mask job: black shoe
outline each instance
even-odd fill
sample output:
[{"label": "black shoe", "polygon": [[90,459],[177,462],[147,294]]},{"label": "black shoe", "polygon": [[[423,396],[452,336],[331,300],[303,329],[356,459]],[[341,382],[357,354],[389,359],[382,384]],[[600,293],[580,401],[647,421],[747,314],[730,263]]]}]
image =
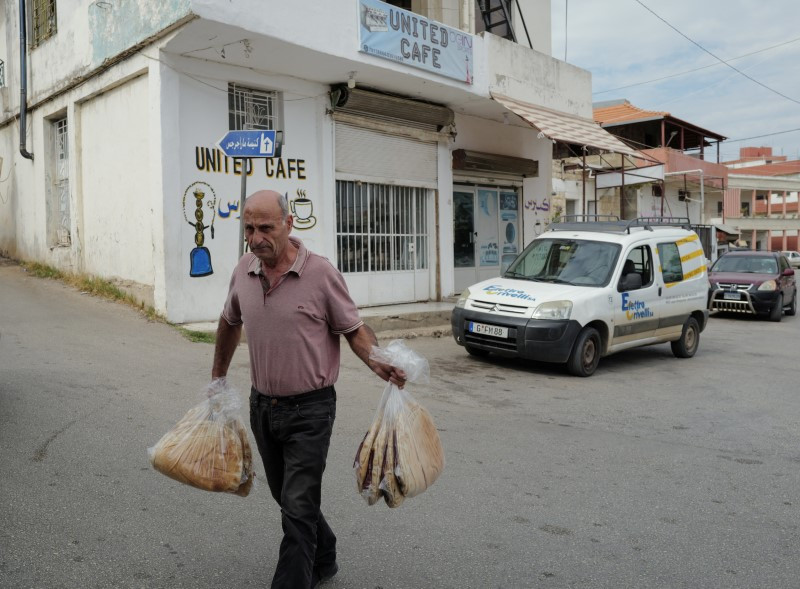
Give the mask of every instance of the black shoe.
[{"label": "black shoe", "polygon": [[312,572],[312,578],[311,589],[314,589],[323,583],[324,583],[336,575],[339,569],[338,563],[334,562],[333,564],[321,569],[314,568]]}]

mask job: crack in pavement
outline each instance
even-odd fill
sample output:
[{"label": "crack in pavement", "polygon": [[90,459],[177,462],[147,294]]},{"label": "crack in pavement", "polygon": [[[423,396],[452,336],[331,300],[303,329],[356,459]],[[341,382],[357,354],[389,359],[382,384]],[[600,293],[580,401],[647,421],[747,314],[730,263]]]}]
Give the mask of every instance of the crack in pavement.
[{"label": "crack in pavement", "polygon": [[35,451],[33,457],[30,459],[34,462],[43,462],[47,456],[47,451],[49,446],[58,436],[62,434],[79,421],[88,417],[104,409],[111,402],[110,398],[95,409],[69,422],[63,427],[55,432]]}]

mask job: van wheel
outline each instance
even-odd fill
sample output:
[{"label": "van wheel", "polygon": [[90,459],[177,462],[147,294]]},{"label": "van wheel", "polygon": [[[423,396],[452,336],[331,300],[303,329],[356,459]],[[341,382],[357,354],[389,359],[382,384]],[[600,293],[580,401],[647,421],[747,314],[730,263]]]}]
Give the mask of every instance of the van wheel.
[{"label": "van wheel", "polygon": [[675,341],[671,342],[672,353],[679,358],[690,358],[694,356],[699,345],[700,332],[698,323],[695,318],[689,317],[685,323],[684,323],[680,339]]},{"label": "van wheel", "polygon": [[797,291],[795,290],[794,296],[793,296],[791,305],[789,307],[784,313],[788,316],[794,316],[796,315],[797,305]]},{"label": "van wheel", "polygon": [[586,327],[579,333],[567,364],[567,367],[570,373],[576,376],[587,377],[592,375],[595,371],[598,365],[601,353],[601,339],[598,331],[591,327]]},{"label": "van wheel", "polygon": [[780,322],[782,318],[783,310],[783,295],[781,294],[778,298],[777,302],[770,311],[769,320],[775,322]]},{"label": "van wheel", "polygon": [[470,346],[465,346],[467,353],[475,357],[485,357],[489,355],[488,351]]}]

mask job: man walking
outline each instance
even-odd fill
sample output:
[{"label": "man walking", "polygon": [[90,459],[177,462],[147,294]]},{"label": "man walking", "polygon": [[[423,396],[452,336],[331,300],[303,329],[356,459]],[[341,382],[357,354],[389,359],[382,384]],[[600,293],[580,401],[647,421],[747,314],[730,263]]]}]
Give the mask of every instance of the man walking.
[{"label": "man walking", "polygon": [[362,322],[341,274],[328,260],[307,250],[300,240],[290,236],[294,221],[283,194],[264,190],[247,198],[243,213],[246,238],[250,251],[241,258],[232,274],[228,296],[219,321],[211,378],[225,377],[245,325],[251,366],[250,418],[252,430],[260,452],[271,493],[281,507],[283,535],[272,588],[302,589],[312,587],[337,573],[336,537],[321,512],[321,485],[336,409],[335,384],[340,364],[340,334],[346,338],[353,352],[383,380],[404,386],[405,374],[400,370],[369,358],[371,350],[378,343],[372,330]]}]

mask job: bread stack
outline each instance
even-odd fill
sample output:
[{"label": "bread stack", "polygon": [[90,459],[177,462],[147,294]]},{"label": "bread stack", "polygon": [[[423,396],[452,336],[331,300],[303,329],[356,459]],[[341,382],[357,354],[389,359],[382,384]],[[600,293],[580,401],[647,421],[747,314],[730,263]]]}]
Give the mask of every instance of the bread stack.
[{"label": "bread stack", "polygon": [[390,383],[387,387],[375,417],[356,453],[354,467],[358,489],[369,505],[374,505],[382,496],[389,507],[397,507],[408,497],[413,497],[421,493],[434,483],[444,467],[444,454],[439,436],[430,414],[405,391]]},{"label": "bread stack", "polygon": [[207,491],[232,493],[243,497],[248,495],[253,483],[252,453],[246,431],[240,419],[228,411],[220,410],[222,399],[215,396],[187,412],[182,419],[149,450],[151,463],[155,469],[165,475],[182,483]]}]

